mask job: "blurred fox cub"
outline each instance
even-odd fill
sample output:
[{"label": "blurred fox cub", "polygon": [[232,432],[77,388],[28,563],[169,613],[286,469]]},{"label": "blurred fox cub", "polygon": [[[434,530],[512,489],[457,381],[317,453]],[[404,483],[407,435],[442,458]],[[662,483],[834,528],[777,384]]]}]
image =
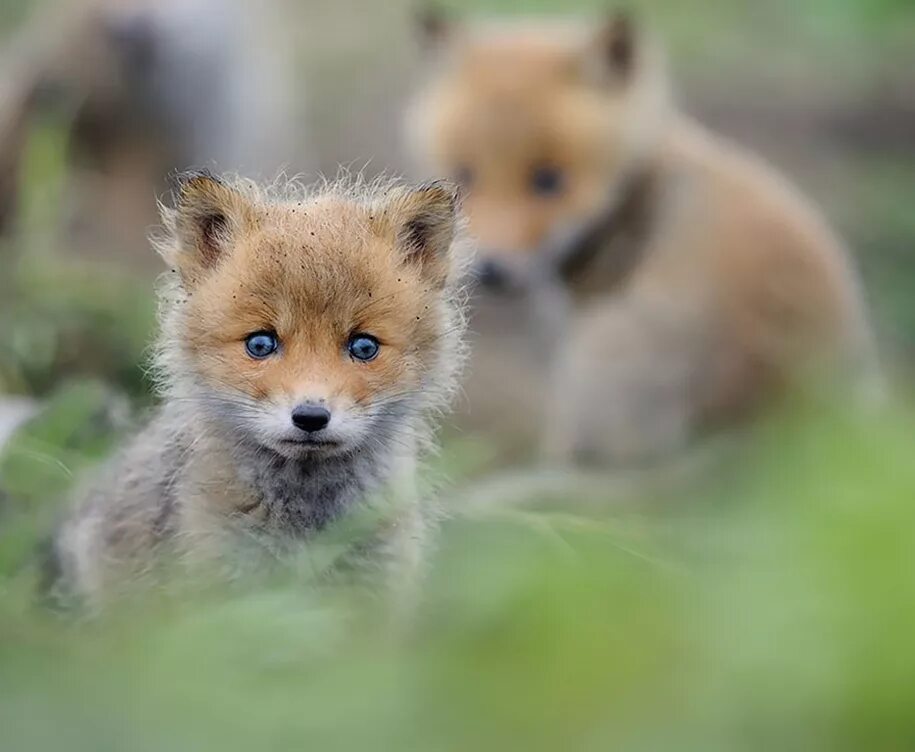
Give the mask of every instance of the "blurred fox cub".
[{"label": "blurred fox cub", "polygon": [[372,543],[395,563],[415,558],[425,520],[413,485],[416,457],[431,442],[431,416],[447,404],[461,359],[462,319],[457,286],[459,278],[456,193],[447,183],[432,183],[412,188],[389,183],[343,180],[303,194],[298,188],[268,189],[199,173],[181,180],[175,209],[163,208],[165,231],[154,243],[169,265],[160,294],[162,317],[158,356],[164,401],[154,417],[87,493],[60,530],[53,547],[62,591],[96,598],[148,571],[161,557],[235,567],[248,548],[272,554],[285,552],[355,507],[385,493],[398,500]]},{"label": "blurred fox cub", "polygon": [[[539,398],[546,407],[546,446],[558,458],[626,462],[653,458],[679,448],[705,426],[736,421],[788,388],[834,376],[876,383],[871,335],[857,278],[844,248],[809,204],[770,168],[674,109],[659,49],[619,13],[597,29],[578,24],[512,22],[470,28],[433,14],[424,19],[425,38],[438,50],[438,65],[408,114],[408,135],[428,170],[451,175],[466,188],[465,208],[471,234],[479,241],[478,273],[489,294],[529,296],[540,323],[556,332],[550,353],[552,374]],[[502,321],[479,331],[480,341],[502,337]],[[472,371],[481,376],[490,365],[475,358]],[[485,389],[499,388],[500,379],[489,379]]]}]

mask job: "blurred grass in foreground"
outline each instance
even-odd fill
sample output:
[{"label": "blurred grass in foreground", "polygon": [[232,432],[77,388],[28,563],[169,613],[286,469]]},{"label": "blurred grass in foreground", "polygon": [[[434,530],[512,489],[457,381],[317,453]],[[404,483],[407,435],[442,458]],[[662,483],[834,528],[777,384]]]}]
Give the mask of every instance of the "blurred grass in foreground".
[{"label": "blurred grass in foreground", "polygon": [[866,421],[839,414],[800,415],[760,430],[753,464],[698,503],[653,511],[644,508],[576,509],[573,501],[537,511],[496,509],[447,521],[413,624],[406,630],[386,627],[384,604],[355,592],[320,593],[293,576],[227,592],[215,591],[129,604],[98,623],[70,623],[35,607],[32,569],[24,563],[20,520],[37,514],[36,504],[9,497],[0,521],[0,716],[4,748],[14,750],[203,750],[327,748],[349,750],[607,750],[901,750],[915,747],[915,643],[915,435],[909,410]]},{"label": "blurred grass in foreground", "polygon": [[[0,747],[11,750],[238,750],[316,747],[349,750],[892,750],[915,749],[915,435],[912,410],[867,422],[835,414],[801,415],[761,431],[753,464],[693,503],[652,508],[578,508],[574,503],[459,515],[445,524],[414,623],[406,631],[389,627],[384,604],[357,592],[320,593],[294,575],[240,588],[132,603],[99,623],[70,623],[36,606],[31,550],[48,531],[74,476],[107,453],[120,435],[120,390],[143,398],[147,389],[141,365],[152,322],[151,286],[74,260],[61,249],[49,217],[62,187],[64,143],[52,124],[32,138],[26,163],[25,239],[0,281],[0,319],[9,336],[0,365],[0,390],[52,396],[47,410],[0,453]],[[842,89],[856,70],[881,60],[872,51],[904,39],[914,17],[909,0],[816,0],[806,5],[647,0],[685,62],[731,71],[734,65],[793,73],[799,55]],[[895,159],[845,175],[865,266],[878,309],[908,350],[915,330],[906,239],[914,236],[906,191],[912,172]],[[556,0],[474,2],[482,10],[568,9]],[[442,460],[453,476],[478,463],[479,446],[446,451]],[[772,28],[788,28],[784,50],[772,55]],[[75,375],[101,378],[119,391],[95,383],[68,383]]]},{"label": "blurred grass in foreground", "polygon": [[102,379],[137,398],[147,398],[149,389],[145,371],[148,364],[147,349],[151,341],[155,306],[149,281],[138,281],[130,276],[69,259],[24,258],[8,280],[14,292],[0,299],[0,321],[8,334],[0,364],[0,393],[48,395],[62,380],[91,377]]},{"label": "blurred grass in foreground", "polygon": [[66,128],[62,120],[51,117],[40,121],[30,134],[23,159],[22,216],[18,235],[0,243],[0,322],[7,336],[0,360],[0,392],[46,397],[63,381],[79,378],[97,378],[142,401],[150,394],[144,368],[149,364],[145,353],[151,338],[155,308],[151,281],[115,265],[84,261],[68,251],[60,230],[58,212],[63,199],[66,170]]}]

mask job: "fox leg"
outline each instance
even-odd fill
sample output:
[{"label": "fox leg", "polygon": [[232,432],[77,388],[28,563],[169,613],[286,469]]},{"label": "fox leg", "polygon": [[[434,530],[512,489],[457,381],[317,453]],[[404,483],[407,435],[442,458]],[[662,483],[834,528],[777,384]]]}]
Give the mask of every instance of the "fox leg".
[{"label": "fox leg", "polygon": [[696,422],[703,365],[701,330],[689,316],[660,301],[617,300],[599,305],[577,317],[554,362],[553,397],[543,435],[543,448],[547,458],[562,463],[629,465],[663,458],[684,447]]}]

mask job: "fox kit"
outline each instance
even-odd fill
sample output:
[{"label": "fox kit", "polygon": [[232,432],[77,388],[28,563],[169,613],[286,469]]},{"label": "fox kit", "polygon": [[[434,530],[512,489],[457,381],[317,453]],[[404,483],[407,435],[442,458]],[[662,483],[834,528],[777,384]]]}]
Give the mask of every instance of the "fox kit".
[{"label": "fox kit", "polygon": [[413,545],[422,528],[412,485],[417,454],[429,444],[431,414],[447,405],[461,357],[462,320],[457,286],[456,193],[445,183],[430,183],[416,188],[346,180],[305,193],[261,189],[251,183],[192,173],[180,183],[175,209],[163,208],[165,231],[154,243],[170,267],[161,291],[161,332],[158,351],[164,398],[162,407],[88,493],[59,531],[54,551],[65,591],[101,598],[117,584],[149,569],[163,549],[181,560],[227,562],[230,567],[242,541],[256,541],[272,551],[284,551],[363,502],[385,492],[398,496],[397,516],[386,523],[380,545]]},{"label": "fox kit", "polygon": [[533,346],[550,376],[528,390],[528,405],[519,407],[520,378],[506,377],[508,353],[500,344],[485,361],[488,342],[505,340],[504,330],[517,324],[505,318],[473,324],[478,333],[468,390],[471,413],[480,394],[493,427],[505,418],[497,412],[500,401],[512,412],[534,416],[548,451],[561,459],[590,459],[613,463],[652,459],[679,448],[704,427],[736,419],[799,380],[831,368],[843,376],[867,370],[872,359],[870,335],[858,282],[844,249],[809,204],[766,165],[690,120],[672,105],[659,52],[620,14],[597,29],[576,24],[508,23],[466,28],[435,16],[426,19],[425,30],[438,50],[438,64],[407,116],[409,139],[428,168],[464,183],[470,233],[479,241],[478,272],[484,286],[497,292],[482,295],[484,308],[501,295],[527,311],[530,329],[548,336]]}]

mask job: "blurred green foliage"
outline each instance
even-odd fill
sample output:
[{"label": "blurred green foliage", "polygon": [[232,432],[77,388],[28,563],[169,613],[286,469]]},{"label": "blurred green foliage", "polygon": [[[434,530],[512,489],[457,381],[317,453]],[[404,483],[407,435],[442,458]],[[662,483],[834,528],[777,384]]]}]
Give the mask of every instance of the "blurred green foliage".
[{"label": "blurred green foliage", "polygon": [[155,308],[150,280],[137,278],[121,267],[78,259],[61,248],[59,209],[66,179],[67,123],[60,113],[39,119],[29,133],[24,155],[21,179],[21,216],[17,233],[0,247],[0,260],[5,272],[0,279],[0,322],[8,335],[0,364],[0,392],[45,396],[63,379],[94,377],[104,379],[140,399],[150,392],[144,371],[148,363],[145,354],[153,327]]},{"label": "blurred green foliage", "polygon": [[5,0],[0,6],[0,41],[2,41],[3,37],[9,30],[14,28],[22,22],[29,11],[37,4],[32,0]]},{"label": "blurred green foliage", "polygon": [[59,495],[69,489],[72,478],[91,461],[100,459],[109,451],[118,427],[126,424],[130,409],[125,398],[112,393],[110,389],[97,382],[75,382],[63,386],[51,396],[38,415],[26,423],[16,434],[15,439],[0,455],[0,487],[10,496],[31,509],[37,508],[44,501]]},{"label": "blurred green foliage", "polygon": [[866,31],[872,43],[894,37],[901,27],[915,25],[915,9],[909,0],[808,0],[801,4],[788,0],[769,0],[765,4],[749,0],[632,0],[617,2],[601,0],[444,0],[436,5],[458,13],[542,14],[597,13],[618,9],[625,9],[641,18],[646,18],[676,38],[703,36],[714,47],[721,42],[712,38],[712,33],[727,30],[741,39],[752,50],[765,42],[765,37],[758,34],[760,23],[766,26],[782,25],[806,36],[809,41],[819,40],[834,45],[845,43]]},{"label": "blurred green foliage", "polygon": [[[124,604],[101,621],[74,623],[41,611],[32,600],[30,570],[22,560],[0,554],[0,724],[6,748],[20,750],[221,750],[247,749],[436,750],[902,750],[915,746],[915,649],[910,638],[915,626],[915,440],[910,413],[864,420],[837,414],[804,415],[761,429],[751,465],[701,503],[657,512],[624,508],[578,509],[568,501],[540,511],[494,508],[456,515],[446,523],[410,625],[387,618],[384,602],[344,588],[331,593],[308,586],[292,573],[227,592],[218,589]],[[21,543],[0,535],[0,553]]]},{"label": "blurred green foliage", "polygon": [[852,162],[856,189],[846,191],[841,204],[844,222],[854,235],[858,261],[863,274],[871,305],[889,340],[898,343],[903,360],[910,365],[915,358],[915,239],[915,217],[909,197],[915,194],[915,153],[907,156],[874,158],[862,164],[860,160]]},{"label": "blurred green foliage", "polygon": [[51,531],[53,521],[59,512],[59,502],[72,487],[79,474],[111,451],[114,442],[129,420],[130,408],[125,397],[99,382],[72,382],[60,386],[49,398],[40,412],[17,431],[13,440],[0,449],[0,567],[6,571],[18,561],[27,560],[34,552],[37,542]]},{"label": "blurred green foliage", "polygon": [[[0,361],[0,391],[46,396],[49,404],[0,453],[0,745],[9,750],[232,750],[236,749],[449,750],[899,750],[915,748],[915,434],[911,409],[877,419],[806,413],[761,428],[751,462],[689,505],[579,507],[571,497],[533,508],[457,510],[446,523],[410,625],[391,621],[384,602],[347,587],[329,594],[291,572],[265,582],[130,602],[96,623],[60,618],[37,604],[35,551],[59,513],[59,502],[83,470],[103,458],[120,437],[131,405],[149,396],[143,367],[154,316],[150,282],[71,258],[50,235],[45,210],[59,199],[66,145],[61,124],[45,123],[31,137],[26,155],[24,225],[15,245],[0,249],[0,321],[7,336]],[[903,38],[915,16],[911,0],[812,0],[808,3],[713,0],[647,0],[636,5],[660,20],[677,48],[721,68],[746,57],[748,42],[764,45],[773,39],[756,28],[788,28],[792,55],[816,45],[825,71],[835,62],[843,73],[880,60],[857,54]],[[915,279],[912,162],[891,154],[856,162],[849,180],[867,188],[843,195],[874,304],[894,338],[915,349]],[[605,2],[473,0],[479,10],[600,10]],[[484,463],[478,445],[447,447],[441,462],[454,479]],[[19,16],[27,4],[21,0],[0,7],[0,27]]]},{"label": "blurred green foliage", "polygon": [[136,397],[144,397],[149,389],[146,377],[147,351],[153,326],[155,307],[149,281],[138,281],[122,273],[67,259],[42,257],[22,259],[11,278],[12,293],[0,297],[0,319],[7,334],[3,356],[0,360],[0,392],[47,395],[62,378],[89,377],[103,378]]}]

